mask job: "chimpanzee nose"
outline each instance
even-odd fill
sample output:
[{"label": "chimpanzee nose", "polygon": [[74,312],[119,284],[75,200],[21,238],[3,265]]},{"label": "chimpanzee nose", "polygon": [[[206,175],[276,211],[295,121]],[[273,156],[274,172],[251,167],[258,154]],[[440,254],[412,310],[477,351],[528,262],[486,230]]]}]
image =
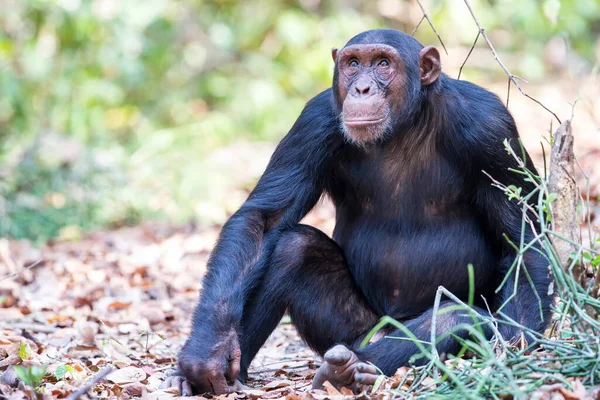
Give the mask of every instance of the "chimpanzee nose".
[{"label": "chimpanzee nose", "polygon": [[365,82],[367,81],[361,82],[360,81],[356,83],[355,88],[357,92],[358,95],[364,95],[369,94],[370,89],[371,85],[370,82]]}]

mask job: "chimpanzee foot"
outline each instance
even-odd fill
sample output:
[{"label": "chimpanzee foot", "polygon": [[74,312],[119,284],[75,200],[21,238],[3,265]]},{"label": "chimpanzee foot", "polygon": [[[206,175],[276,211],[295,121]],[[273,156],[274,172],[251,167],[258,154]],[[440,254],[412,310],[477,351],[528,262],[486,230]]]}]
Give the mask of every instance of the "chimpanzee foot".
[{"label": "chimpanzee foot", "polygon": [[190,382],[178,371],[171,375],[166,377],[159,387],[161,389],[167,389],[172,387],[176,388],[181,396],[192,396],[193,394],[192,388]]},{"label": "chimpanzee foot", "polygon": [[337,388],[346,387],[353,390],[357,390],[362,385],[373,385],[379,376],[377,369],[371,365],[360,361],[354,352],[342,345],[337,345],[326,352],[324,356],[324,362],[317,372],[313,381],[312,389],[322,389],[325,382],[328,381]]}]

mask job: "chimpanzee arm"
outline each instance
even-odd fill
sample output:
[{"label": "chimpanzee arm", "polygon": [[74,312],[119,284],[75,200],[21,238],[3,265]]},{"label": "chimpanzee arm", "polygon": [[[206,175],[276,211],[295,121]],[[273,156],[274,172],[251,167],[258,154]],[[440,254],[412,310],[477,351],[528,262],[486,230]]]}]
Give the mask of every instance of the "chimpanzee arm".
[{"label": "chimpanzee arm", "polygon": [[[290,131],[277,147],[263,175],[245,203],[225,224],[208,263],[208,270],[204,279],[201,297],[193,317],[192,332],[180,355],[180,366],[188,377],[202,373],[203,364],[214,364],[211,360],[221,357],[229,357],[236,350],[218,350],[223,342],[238,342],[231,337],[238,335],[246,287],[252,284],[250,275],[254,276],[264,258],[269,256],[269,248],[273,247],[277,229],[297,223],[315,205],[322,193],[333,155],[343,140],[338,130],[337,118],[333,111],[330,88],[309,101]],[[214,367],[215,372],[224,372]]]},{"label": "chimpanzee arm", "polygon": [[[475,194],[474,202],[486,230],[496,244],[501,246],[502,260],[499,269],[499,283],[509,274],[508,278],[500,290],[493,306],[497,308],[504,305],[500,311],[523,326],[541,332],[549,324],[551,297],[547,294],[551,280],[548,269],[548,259],[539,252],[539,244],[525,253],[519,271],[516,266],[510,270],[518,254],[503,235],[518,247],[523,236],[525,246],[535,237],[529,222],[525,224],[523,230],[523,205],[515,199],[511,199],[499,188],[492,186],[492,181],[482,171],[506,186],[513,185],[522,190],[520,195],[525,196],[535,190],[535,185],[525,180],[525,176],[509,170],[509,168],[520,170],[513,155],[509,154],[503,143],[506,138],[516,155],[523,159],[527,168],[534,173],[537,173],[529,156],[520,146],[518,132],[513,118],[496,96],[488,94],[477,106],[479,110],[486,110],[478,116],[479,120],[472,120],[471,128],[463,132],[466,136],[465,144],[471,149],[465,152],[471,159],[469,165],[474,176]],[[510,340],[519,335],[519,329],[502,324],[499,328],[505,339]],[[529,217],[538,225],[537,216],[529,212]],[[537,208],[537,195],[529,203]]]},{"label": "chimpanzee arm", "polygon": [[[258,260],[269,232],[282,226],[289,226],[297,223],[311,209],[321,196],[333,153],[341,140],[331,101],[331,90],[326,90],[309,102],[288,134],[277,147],[264,173],[245,203],[225,224],[208,263],[208,271],[204,279],[201,299],[195,314],[195,319],[202,319],[202,325],[210,329],[220,331],[230,328],[239,321],[242,305],[239,297],[242,278]],[[215,325],[207,324],[207,318],[216,317]],[[194,329],[199,325],[194,323]]]}]

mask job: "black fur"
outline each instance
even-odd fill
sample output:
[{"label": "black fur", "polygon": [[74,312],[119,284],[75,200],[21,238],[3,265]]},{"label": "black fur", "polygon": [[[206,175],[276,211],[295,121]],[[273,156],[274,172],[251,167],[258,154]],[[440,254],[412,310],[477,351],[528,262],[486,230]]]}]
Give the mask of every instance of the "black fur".
[{"label": "black fur", "polygon": [[[474,264],[476,285],[476,305],[481,313],[486,309],[482,295],[494,312],[514,292],[515,272],[499,293],[494,292],[507,273],[516,255],[502,234],[519,244],[521,234],[522,207],[490,184],[482,169],[506,185],[514,184],[529,193],[533,186],[508,169],[517,165],[502,144],[506,138],[520,155],[517,130],[511,115],[495,95],[478,86],[443,75],[432,85],[422,88],[419,82],[418,54],[423,46],[410,36],[391,30],[374,30],[357,35],[347,43],[384,43],[396,48],[404,61],[410,78],[403,115],[396,116],[393,133],[383,141],[359,148],[345,141],[339,127],[340,100],[337,96],[337,83],[311,100],[273,155],[267,169],[244,205],[225,225],[210,260],[199,304],[194,314],[192,333],[179,358],[202,363],[224,334],[234,329],[238,335],[242,353],[241,377],[245,377],[250,362],[287,309],[304,340],[320,354],[339,342],[354,348],[361,359],[371,361],[389,375],[407,362],[417,349],[407,341],[383,339],[359,351],[357,345],[382,315],[389,315],[405,323],[419,339],[429,340],[431,313],[436,290],[441,284],[464,300],[468,296],[467,264]],[[517,294],[501,311],[523,325],[541,332],[549,322],[551,297],[547,295],[550,279],[547,260],[533,249],[523,256],[534,290],[522,271]],[[332,198],[337,211],[333,240],[314,228],[298,224],[324,193]],[[451,312],[439,316],[438,329],[443,332],[464,321],[461,313]],[[439,353],[456,353],[459,345],[451,336],[437,345]],[[518,330],[502,324],[499,329],[507,340],[518,336]],[[533,235],[527,225],[524,233],[529,239]],[[534,170],[528,155],[525,160],[529,169]]]}]

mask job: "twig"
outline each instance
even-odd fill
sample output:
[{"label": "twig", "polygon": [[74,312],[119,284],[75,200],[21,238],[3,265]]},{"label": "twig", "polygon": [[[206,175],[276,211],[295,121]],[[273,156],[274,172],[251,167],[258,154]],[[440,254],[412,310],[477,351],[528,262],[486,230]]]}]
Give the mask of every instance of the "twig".
[{"label": "twig", "polygon": [[38,324],[28,323],[12,323],[7,326],[7,328],[12,329],[17,329],[36,332],[47,333],[53,333],[57,331],[55,327]]},{"label": "twig", "polygon": [[459,70],[459,73],[457,79],[461,79],[460,78],[462,71],[463,68],[466,64],[475,47],[481,33],[479,31],[468,53]]},{"label": "twig", "polygon": [[291,370],[296,369],[307,368],[311,365],[308,363],[304,363],[299,365],[293,366],[283,366],[279,368],[267,368],[259,370],[252,370],[251,373],[256,374],[261,374],[274,372],[282,370]]},{"label": "twig", "polygon": [[437,37],[446,54],[448,55],[448,52],[442,39],[429,17],[425,9],[421,3],[420,0],[416,0],[417,3],[421,9],[423,14],[423,16],[411,35],[415,33],[416,29],[418,28],[424,18],[428,23]]},{"label": "twig", "polygon": [[4,263],[7,267],[9,271],[13,272],[17,270],[16,264],[13,260],[10,255],[10,250],[8,244],[8,240],[4,239],[3,238],[0,242],[0,258]]},{"label": "twig", "polygon": [[37,266],[44,260],[41,259],[39,259],[26,267],[22,270],[17,272],[0,278],[0,282],[1,281],[8,279],[13,278],[21,274],[26,271],[31,269]]},{"label": "twig", "polygon": [[507,83],[507,91],[506,104],[507,109],[509,105],[510,94],[511,84],[510,76]]},{"label": "twig", "polygon": [[75,400],[77,399],[86,393],[92,388],[101,380],[103,379],[114,370],[109,366],[98,372],[98,373],[91,379],[84,385],[74,392],[71,393],[67,398],[67,400]]},{"label": "twig", "polygon": [[521,87],[517,81],[518,80],[527,81],[511,73],[500,58],[493,45],[487,36],[484,29],[479,22],[468,0],[463,0],[467,7],[473,19],[479,30],[479,34],[483,37],[491,51],[494,57],[497,62],[507,75],[509,79],[515,86],[521,94],[535,102],[543,108],[554,116],[559,123],[562,123],[559,117],[551,110],[539,101],[526,93]]},{"label": "twig", "polygon": [[282,359],[277,361],[265,363],[263,364],[261,363],[259,367],[261,368],[268,367],[279,364],[284,364],[284,366],[288,364],[288,363],[301,362],[310,363],[314,363],[318,364],[319,362],[320,361],[313,358],[307,357],[293,357],[295,358]]},{"label": "twig", "polygon": [[411,36],[415,36],[414,35],[419,27],[423,21],[424,19],[425,21],[425,16],[422,16],[420,20],[415,27],[411,33]]}]

